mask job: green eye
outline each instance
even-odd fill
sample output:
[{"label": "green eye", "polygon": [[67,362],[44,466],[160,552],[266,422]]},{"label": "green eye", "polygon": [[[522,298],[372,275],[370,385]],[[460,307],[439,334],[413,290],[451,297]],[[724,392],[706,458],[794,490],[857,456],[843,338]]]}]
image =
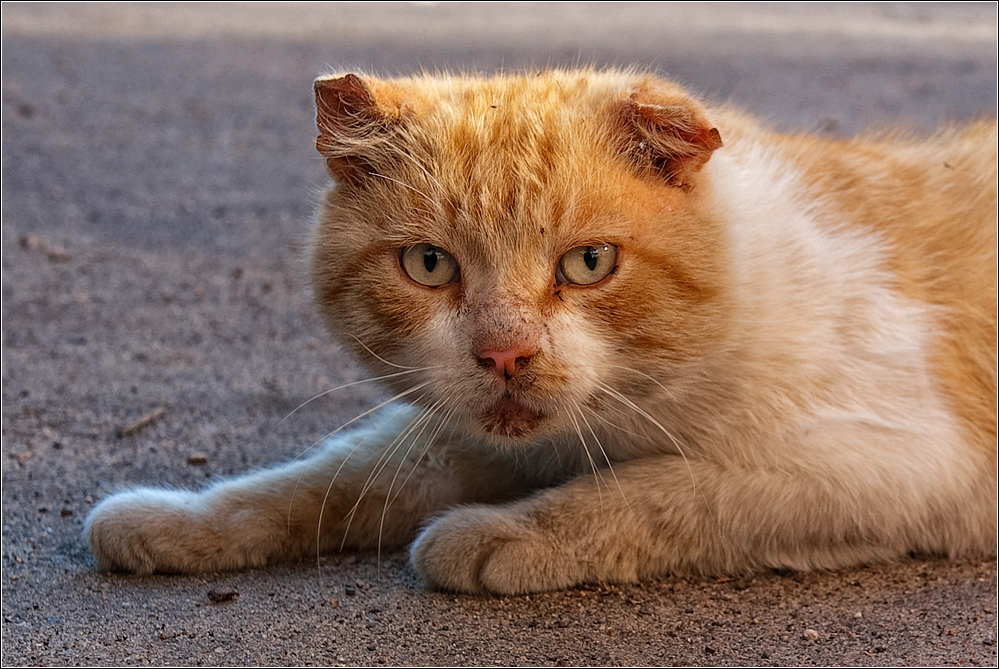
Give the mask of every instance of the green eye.
[{"label": "green eye", "polygon": [[422,243],[403,248],[400,253],[400,264],[407,275],[414,281],[422,285],[430,287],[439,287],[456,281],[459,273],[459,268],[455,259],[446,251],[440,248],[429,244]]},{"label": "green eye", "polygon": [[588,285],[596,283],[613,273],[617,266],[617,248],[609,243],[600,245],[575,247],[562,256],[558,264],[557,277],[562,283],[581,285]]}]

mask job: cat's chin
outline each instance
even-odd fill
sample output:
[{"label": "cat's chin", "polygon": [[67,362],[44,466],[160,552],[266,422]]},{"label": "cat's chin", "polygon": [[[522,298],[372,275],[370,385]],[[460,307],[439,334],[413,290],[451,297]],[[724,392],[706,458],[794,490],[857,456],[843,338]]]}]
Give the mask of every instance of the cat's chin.
[{"label": "cat's chin", "polygon": [[491,436],[519,440],[536,435],[546,416],[542,413],[528,407],[509,397],[503,397],[481,415],[480,422],[484,431]]}]

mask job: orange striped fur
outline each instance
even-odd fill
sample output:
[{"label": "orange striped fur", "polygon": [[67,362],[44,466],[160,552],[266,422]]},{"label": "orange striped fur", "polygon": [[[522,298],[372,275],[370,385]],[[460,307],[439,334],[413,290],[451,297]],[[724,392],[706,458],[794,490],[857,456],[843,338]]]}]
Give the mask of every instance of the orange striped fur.
[{"label": "orange striped fur", "polygon": [[987,121],[922,137],[886,133],[844,140],[774,133],[736,110],[707,107],[674,83],[636,71],[548,71],[502,76],[426,75],[388,81],[346,73],[316,81],[318,148],[335,180],[320,209],[311,257],[316,297],[333,333],[388,386],[395,401],[367,426],[341,432],[308,459],[194,492],[139,489],[111,497],[86,522],[89,541],[102,566],[145,572],[241,568],[337,548],[411,544],[412,561],[430,586],[458,591],[524,593],[596,581],[630,581],[668,574],[733,574],[768,568],[820,569],[902,558],[911,552],[955,556],[996,554],[996,124]]}]

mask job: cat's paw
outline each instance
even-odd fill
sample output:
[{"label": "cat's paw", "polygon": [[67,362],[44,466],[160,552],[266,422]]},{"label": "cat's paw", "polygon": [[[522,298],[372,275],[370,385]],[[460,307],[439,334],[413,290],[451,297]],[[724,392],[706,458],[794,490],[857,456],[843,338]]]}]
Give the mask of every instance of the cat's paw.
[{"label": "cat's paw", "polygon": [[521,516],[509,507],[474,506],[453,510],[430,525],[421,533],[411,548],[411,560],[422,577],[433,587],[446,590],[475,593],[520,594],[566,588],[581,581],[579,566],[571,551],[543,532],[528,518]]},{"label": "cat's paw", "polygon": [[132,572],[146,574],[155,572],[174,573],[202,571],[206,568],[204,557],[205,549],[210,550],[210,541],[196,529],[204,525],[198,509],[198,494],[190,492],[145,488],[116,494],[97,505],[85,521],[84,534],[101,569]]}]

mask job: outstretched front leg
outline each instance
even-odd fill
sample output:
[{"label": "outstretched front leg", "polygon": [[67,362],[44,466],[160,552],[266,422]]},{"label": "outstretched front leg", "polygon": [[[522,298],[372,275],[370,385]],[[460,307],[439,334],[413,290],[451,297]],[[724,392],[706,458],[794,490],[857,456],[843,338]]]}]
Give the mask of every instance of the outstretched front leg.
[{"label": "outstretched front leg", "polygon": [[509,499],[521,490],[511,470],[487,455],[477,456],[472,449],[451,448],[445,439],[434,444],[412,409],[406,409],[375,431],[360,430],[331,439],[311,458],[226,481],[200,492],[151,488],[141,488],[114,495],[96,506],[85,523],[85,534],[101,568],[146,573],[156,572],[175,573],[238,569],[298,558],[344,547],[358,548],[399,546],[411,540],[425,519],[459,503]]},{"label": "outstretched front leg", "polygon": [[995,483],[984,464],[960,460],[952,450],[908,434],[878,441],[861,429],[827,429],[825,446],[834,445],[836,435],[852,441],[814,453],[810,468],[790,462],[780,467],[754,467],[715,460],[657,456],[617,464],[611,484],[586,476],[505,505],[467,506],[447,512],[420,535],[410,552],[417,569],[431,585],[448,590],[513,594],[559,589],[586,582],[628,582],[674,573],[699,575],[745,573],[767,568],[815,569],[841,567],[902,557],[910,551],[949,555],[987,554],[995,549]]}]

